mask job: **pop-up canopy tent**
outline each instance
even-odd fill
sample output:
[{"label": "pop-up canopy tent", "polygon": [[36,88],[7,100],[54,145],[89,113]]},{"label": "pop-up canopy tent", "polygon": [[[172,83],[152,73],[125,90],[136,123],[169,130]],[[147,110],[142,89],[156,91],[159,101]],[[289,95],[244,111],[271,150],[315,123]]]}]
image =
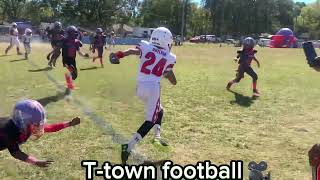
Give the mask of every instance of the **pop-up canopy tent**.
[{"label": "pop-up canopy tent", "polygon": [[293,48],[297,47],[297,39],[294,35],[293,31],[291,29],[287,28],[282,28],[275,34],[277,35],[273,35],[271,39],[270,46],[272,48]]}]

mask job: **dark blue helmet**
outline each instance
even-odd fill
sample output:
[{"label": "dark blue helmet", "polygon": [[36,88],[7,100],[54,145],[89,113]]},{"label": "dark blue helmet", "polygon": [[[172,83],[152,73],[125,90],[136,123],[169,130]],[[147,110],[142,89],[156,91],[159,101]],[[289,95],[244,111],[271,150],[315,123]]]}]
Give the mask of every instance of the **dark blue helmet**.
[{"label": "dark blue helmet", "polygon": [[69,26],[69,28],[68,26],[66,30],[67,38],[76,39],[77,38],[79,34],[78,29],[74,26]]},{"label": "dark blue helmet", "polygon": [[57,29],[62,29],[62,23],[60,21],[56,21],[54,24],[54,28]]},{"label": "dark blue helmet", "polygon": [[25,132],[29,129],[31,125],[43,125],[46,121],[46,113],[44,107],[38,102],[34,100],[28,99],[20,101],[15,105],[12,116],[12,119],[14,123],[19,129],[20,131]]},{"label": "dark blue helmet", "polygon": [[250,49],[254,48],[255,44],[255,40],[251,37],[248,37],[244,39],[243,44],[244,48],[249,49]]}]

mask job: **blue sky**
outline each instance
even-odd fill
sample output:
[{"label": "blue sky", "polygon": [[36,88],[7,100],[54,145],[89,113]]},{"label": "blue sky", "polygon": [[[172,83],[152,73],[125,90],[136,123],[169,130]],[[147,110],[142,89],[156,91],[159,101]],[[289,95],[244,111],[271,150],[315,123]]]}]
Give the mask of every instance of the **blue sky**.
[{"label": "blue sky", "polygon": [[[307,3],[314,2],[317,0],[293,0],[296,2],[304,2]],[[195,2],[201,2],[201,0],[192,0]]]},{"label": "blue sky", "polygon": [[317,1],[315,0],[293,0],[296,2],[302,2],[309,3]]}]

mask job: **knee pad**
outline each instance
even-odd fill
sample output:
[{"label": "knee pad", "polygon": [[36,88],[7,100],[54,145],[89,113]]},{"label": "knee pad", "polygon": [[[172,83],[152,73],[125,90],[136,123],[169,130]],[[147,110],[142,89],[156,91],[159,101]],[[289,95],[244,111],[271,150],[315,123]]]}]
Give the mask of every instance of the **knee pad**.
[{"label": "knee pad", "polygon": [[149,121],[145,121],[142,125],[138,130],[138,131],[136,132],[140,134],[142,138],[146,135],[147,135],[147,134],[153,127],[154,125],[155,124]]}]

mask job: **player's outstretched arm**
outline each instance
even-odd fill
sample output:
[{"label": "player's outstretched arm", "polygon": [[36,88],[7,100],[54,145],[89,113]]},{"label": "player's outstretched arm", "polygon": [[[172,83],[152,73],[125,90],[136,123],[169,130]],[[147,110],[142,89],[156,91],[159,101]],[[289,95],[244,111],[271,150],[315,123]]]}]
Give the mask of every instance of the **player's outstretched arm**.
[{"label": "player's outstretched arm", "polygon": [[46,124],[44,127],[44,129],[45,133],[49,133],[56,132],[69,127],[75,126],[80,124],[80,119],[79,117],[75,117],[77,118],[74,118],[70,121],[64,122],[53,124]]},{"label": "player's outstretched arm", "polygon": [[164,73],[164,77],[167,78],[172,85],[176,85],[177,83],[177,81],[174,73],[171,69],[171,71],[168,71]]},{"label": "player's outstretched arm", "polygon": [[130,48],[130,49],[123,51],[119,51],[115,53],[111,53],[109,56],[109,61],[110,59],[111,64],[120,64],[120,59],[126,57],[126,56],[135,55],[140,55],[140,51],[141,52],[138,48]]},{"label": "player's outstretched arm", "polygon": [[18,145],[16,144],[14,148],[8,148],[10,153],[14,158],[30,164],[35,165],[39,167],[48,167],[54,161],[46,160],[39,160],[36,158],[32,156],[30,156],[20,150]]},{"label": "player's outstretched arm", "polygon": [[124,51],[119,51],[114,54],[121,58],[132,55],[140,55],[140,49],[136,48],[132,48],[128,49]]}]

